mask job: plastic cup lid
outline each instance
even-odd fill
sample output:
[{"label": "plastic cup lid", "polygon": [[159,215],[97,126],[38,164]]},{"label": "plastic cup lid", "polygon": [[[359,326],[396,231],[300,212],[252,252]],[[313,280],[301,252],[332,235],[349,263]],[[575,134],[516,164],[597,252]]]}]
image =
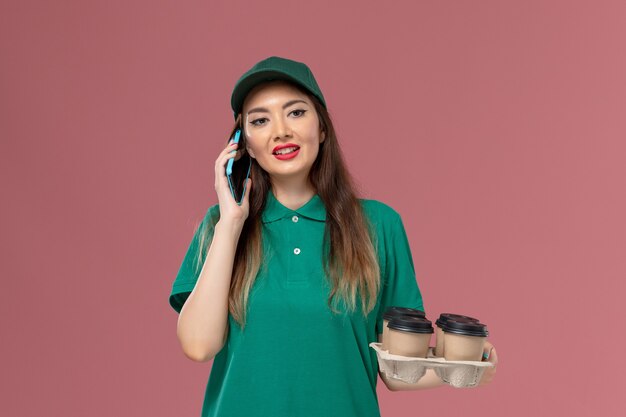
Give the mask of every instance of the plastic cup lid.
[{"label": "plastic cup lid", "polygon": [[383,320],[390,320],[395,317],[401,316],[405,316],[418,317],[425,318],[426,316],[424,312],[420,310],[411,308],[402,307],[398,307],[392,306],[393,307],[388,307],[383,316]]},{"label": "plastic cup lid", "polygon": [[450,319],[463,319],[476,322],[479,322],[479,320],[475,318],[463,315],[451,313],[441,313],[439,317],[436,321],[435,324],[440,327],[440,328],[444,326],[446,322]]},{"label": "plastic cup lid", "polygon": [[442,327],[442,331],[462,335],[472,336],[487,337],[489,333],[486,325],[476,321],[459,318],[454,320],[449,318],[446,323]]},{"label": "plastic cup lid", "polygon": [[405,331],[416,333],[426,333],[426,334],[434,332],[431,321],[425,318],[408,316],[398,316],[392,318],[389,322],[387,326],[390,329]]}]

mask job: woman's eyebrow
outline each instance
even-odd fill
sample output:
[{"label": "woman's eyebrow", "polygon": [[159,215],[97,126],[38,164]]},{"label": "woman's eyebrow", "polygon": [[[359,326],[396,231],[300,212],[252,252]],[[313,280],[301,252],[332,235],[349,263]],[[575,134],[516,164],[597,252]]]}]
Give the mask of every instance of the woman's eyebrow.
[{"label": "woman's eyebrow", "polygon": [[[305,101],[300,99],[297,99],[289,101],[282,106],[283,110],[290,106],[296,103],[301,102],[305,104],[309,104]],[[269,111],[268,109],[261,107],[257,107],[252,109],[246,114],[248,114],[256,112],[264,112],[268,113]]]}]

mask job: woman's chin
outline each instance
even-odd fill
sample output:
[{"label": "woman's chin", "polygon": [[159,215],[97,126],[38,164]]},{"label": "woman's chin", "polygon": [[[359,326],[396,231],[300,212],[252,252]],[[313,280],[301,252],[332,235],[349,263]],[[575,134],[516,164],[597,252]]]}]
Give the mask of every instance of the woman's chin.
[{"label": "woman's chin", "polygon": [[289,167],[283,167],[283,169],[278,169],[264,170],[268,173],[270,177],[282,180],[288,180],[302,178],[307,179],[310,169],[303,169],[294,167],[294,169],[289,169]]}]

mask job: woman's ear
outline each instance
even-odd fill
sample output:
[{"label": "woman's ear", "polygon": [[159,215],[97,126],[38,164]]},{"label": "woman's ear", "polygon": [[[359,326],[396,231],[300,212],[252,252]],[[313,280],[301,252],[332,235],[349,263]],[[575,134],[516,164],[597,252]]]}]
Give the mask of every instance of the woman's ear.
[{"label": "woman's ear", "polygon": [[326,137],[326,132],[322,130],[321,133],[321,138],[320,143],[324,142]]},{"label": "woman's ear", "polygon": [[256,159],[254,155],[254,154],[250,148],[251,147],[246,146],[247,153],[249,154],[251,158]]}]

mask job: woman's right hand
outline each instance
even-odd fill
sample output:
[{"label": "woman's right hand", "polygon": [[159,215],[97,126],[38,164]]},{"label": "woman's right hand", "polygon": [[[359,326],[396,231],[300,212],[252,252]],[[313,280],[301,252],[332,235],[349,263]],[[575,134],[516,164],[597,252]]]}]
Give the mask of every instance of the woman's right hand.
[{"label": "woman's right hand", "polygon": [[228,144],[219,155],[215,164],[215,188],[218,198],[220,214],[220,221],[228,222],[237,224],[243,227],[244,222],[248,216],[249,212],[249,197],[252,180],[248,177],[242,204],[238,205],[231,192],[226,173],[226,165],[229,159],[234,157],[238,159],[236,151],[238,147],[231,138]]}]

